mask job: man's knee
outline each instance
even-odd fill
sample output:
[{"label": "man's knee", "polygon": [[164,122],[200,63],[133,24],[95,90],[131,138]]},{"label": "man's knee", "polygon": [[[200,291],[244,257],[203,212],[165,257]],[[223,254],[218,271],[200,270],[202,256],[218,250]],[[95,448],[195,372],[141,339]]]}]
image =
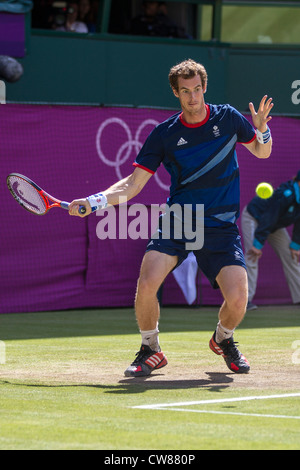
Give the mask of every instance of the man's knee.
[{"label": "man's knee", "polygon": [[137,289],[137,294],[142,295],[156,295],[157,292],[160,286],[160,282],[150,273],[151,274],[141,274],[138,280]]},{"label": "man's knee", "polygon": [[239,290],[236,292],[232,293],[226,300],[227,305],[230,310],[235,312],[241,315],[244,315],[246,311],[248,296],[247,292],[243,289],[244,290]]},{"label": "man's knee", "polygon": [[177,257],[154,251],[149,251],[144,257],[141,268],[140,277],[139,277],[137,290],[139,294],[150,295],[156,295],[156,294],[164,280],[171,270],[176,266],[177,262]]}]

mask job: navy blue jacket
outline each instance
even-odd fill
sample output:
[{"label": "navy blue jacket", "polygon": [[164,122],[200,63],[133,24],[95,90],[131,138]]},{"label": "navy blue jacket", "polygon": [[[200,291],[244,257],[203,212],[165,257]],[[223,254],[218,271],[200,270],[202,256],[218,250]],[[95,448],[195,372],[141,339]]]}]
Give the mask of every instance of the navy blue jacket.
[{"label": "navy blue jacket", "polygon": [[257,196],[251,200],[247,207],[248,212],[257,220],[258,226],[255,232],[255,238],[252,245],[261,250],[269,234],[274,232],[278,229],[294,224],[292,238],[292,242],[289,247],[296,250],[300,250],[300,188],[297,182],[289,181],[280,185],[274,192],[271,198],[267,199],[262,199]]}]

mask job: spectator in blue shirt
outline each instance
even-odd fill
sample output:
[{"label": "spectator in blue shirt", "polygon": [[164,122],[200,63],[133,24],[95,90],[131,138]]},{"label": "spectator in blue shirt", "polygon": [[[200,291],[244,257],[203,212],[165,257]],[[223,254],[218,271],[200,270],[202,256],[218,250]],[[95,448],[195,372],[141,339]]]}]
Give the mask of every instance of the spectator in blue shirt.
[{"label": "spectator in blue shirt", "polygon": [[[252,310],[258,307],[252,301],[256,293],[258,273],[258,262],[261,257],[264,244],[267,240],[280,259],[289,288],[293,303],[300,304],[300,266],[299,262],[300,256],[300,170],[295,178],[280,185],[269,199],[262,199],[256,196],[250,202],[244,209],[242,216],[242,230],[248,275],[248,285],[249,293],[248,310]],[[293,225],[292,239],[286,228]]]}]

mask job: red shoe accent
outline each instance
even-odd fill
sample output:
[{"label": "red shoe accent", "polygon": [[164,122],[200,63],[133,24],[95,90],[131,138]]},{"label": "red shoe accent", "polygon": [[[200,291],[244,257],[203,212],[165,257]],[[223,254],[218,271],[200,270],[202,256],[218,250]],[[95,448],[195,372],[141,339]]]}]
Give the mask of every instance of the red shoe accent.
[{"label": "red shoe accent", "polygon": [[232,338],[227,340],[223,340],[219,345],[215,340],[215,332],[209,343],[209,347],[214,353],[223,357],[228,368],[232,371],[239,374],[247,374],[250,370],[250,365],[247,359],[240,352],[237,348],[235,343]]},{"label": "red shoe accent", "polygon": [[148,358],[145,362],[150,368],[154,369],[158,369],[168,364],[166,358],[162,352],[157,352]]},{"label": "red shoe accent", "polygon": [[223,351],[214,340],[212,337],[209,343],[210,348],[215,354],[220,355],[224,357],[224,353]]},{"label": "red shoe accent", "polygon": [[142,345],[140,351],[136,354],[136,358],[130,366],[126,369],[124,373],[126,377],[136,377],[149,376],[153,370],[162,368],[168,364],[167,358],[162,351],[154,352],[150,347],[146,345]]},{"label": "red shoe accent", "polygon": [[168,363],[166,356],[163,361],[156,367],[158,369],[163,367],[167,365]]}]

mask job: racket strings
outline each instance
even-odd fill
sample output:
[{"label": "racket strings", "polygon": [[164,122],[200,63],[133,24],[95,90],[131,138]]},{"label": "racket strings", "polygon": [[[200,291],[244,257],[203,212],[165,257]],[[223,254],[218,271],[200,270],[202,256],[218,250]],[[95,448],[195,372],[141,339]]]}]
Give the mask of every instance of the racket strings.
[{"label": "racket strings", "polygon": [[45,201],[39,193],[31,184],[24,180],[16,176],[10,176],[9,180],[9,184],[10,190],[17,201],[26,209],[39,215],[46,213],[47,207]]}]

